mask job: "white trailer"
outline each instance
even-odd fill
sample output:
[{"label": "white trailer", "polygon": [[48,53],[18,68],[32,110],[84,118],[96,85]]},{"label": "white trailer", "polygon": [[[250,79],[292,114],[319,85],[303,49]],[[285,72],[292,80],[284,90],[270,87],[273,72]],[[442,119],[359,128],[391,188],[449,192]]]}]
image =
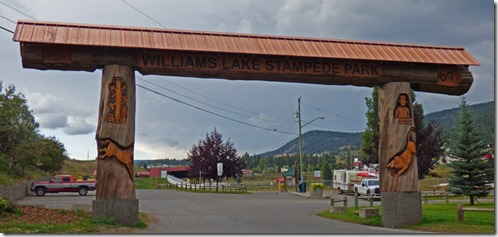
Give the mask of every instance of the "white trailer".
[{"label": "white trailer", "polygon": [[[365,175],[362,173],[366,173],[368,174],[369,173],[365,171],[353,170],[334,170],[333,173],[333,189],[337,189],[338,193],[341,194],[346,193],[344,192],[349,192],[353,193],[354,191],[354,186],[355,184],[359,184],[364,177]],[[359,175],[360,173],[363,174],[364,175]]]}]

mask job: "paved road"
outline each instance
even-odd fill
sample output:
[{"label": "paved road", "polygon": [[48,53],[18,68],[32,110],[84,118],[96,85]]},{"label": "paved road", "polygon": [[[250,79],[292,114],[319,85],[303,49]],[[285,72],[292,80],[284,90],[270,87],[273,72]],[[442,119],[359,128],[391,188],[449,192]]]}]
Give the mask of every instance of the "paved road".
[{"label": "paved road", "polygon": [[[373,227],[342,222],[319,217],[314,214],[329,208],[330,200],[309,198],[287,193],[265,192],[255,192],[251,194],[209,194],[193,193],[170,190],[137,190],[137,197],[140,203],[140,211],[152,215],[156,220],[145,230],[139,230],[135,233],[226,233],[230,234],[255,233],[278,233],[307,234],[311,233],[334,234],[346,233],[367,234],[384,234],[421,233],[402,229],[392,229]],[[43,205],[49,208],[57,208],[70,209],[75,203],[80,208],[91,208],[91,201],[95,199],[95,193],[91,191],[88,196],[81,197],[76,194],[48,194],[43,197],[29,196],[19,201],[18,204]]]}]

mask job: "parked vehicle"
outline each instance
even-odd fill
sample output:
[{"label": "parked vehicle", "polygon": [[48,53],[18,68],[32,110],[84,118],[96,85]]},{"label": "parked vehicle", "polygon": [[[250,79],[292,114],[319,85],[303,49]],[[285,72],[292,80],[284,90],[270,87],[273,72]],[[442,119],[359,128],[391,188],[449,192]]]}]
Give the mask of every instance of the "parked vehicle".
[{"label": "parked vehicle", "polygon": [[353,170],[334,170],[333,173],[333,189],[337,189],[338,193],[341,194],[348,192],[353,193],[354,191],[354,186],[355,184],[359,184],[364,177],[364,176],[357,174],[365,173],[365,171]]},{"label": "parked vehicle", "polygon": [[361,181],[361,183],[354,186],[354,190],[357,195],[377,196],[381,196],[379,179],[372,179],[366,178]]},{"label": "parked vehicle", "polygon": [[96,180],[83,181],[79,181],[70,175],[57,175],[48,181],[37,182],[31,183],[30,190],[36,193],[37,196],[43,196],[47,193],[72,192],[78,192],[79,195],[83,196],[87,195],[88,191],[92,191],[96,190]]}]

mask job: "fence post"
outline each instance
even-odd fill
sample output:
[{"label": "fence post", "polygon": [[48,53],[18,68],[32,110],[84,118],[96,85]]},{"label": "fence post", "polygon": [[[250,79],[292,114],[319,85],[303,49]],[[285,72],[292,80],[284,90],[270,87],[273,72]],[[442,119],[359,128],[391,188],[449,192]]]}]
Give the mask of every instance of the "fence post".
[{"label": "fence post", "polygon": [[461,204],[457,204],[457,218],[459,222],[461,222],[464,220],[463,209],[462,211],[463,205]]},{"label": "fence post", "polygon": [[373,196],[370,196],[370,207],[373,207]]},{"label": "fence post", "polygon": [[358,195],[355,191],[354,196],[354,204],[356,209],[358,209]]},{"label": "fence post", "polygon": [[178,183],[176,183],[175,186],[176,186],[176,190],[178,190]]},{"label": "fence post", "polygon": [[444,197],[445,198],[445,202],[446,204],[449,203],[448,194],[447,192]]},{"label": "fence post", "polygon": [[330,200],[330,207],[334,207],[335,203],[335,201],[332,197]]},{"label": "fence post", "polygon": [[343,206],[347,209],[348,208],[347,201],[347,197],[344,197],[344,205]]},{"label": "fence post", "polygon": [[428,204],[428,199],[427,192],[424,197],[424,204]]}]

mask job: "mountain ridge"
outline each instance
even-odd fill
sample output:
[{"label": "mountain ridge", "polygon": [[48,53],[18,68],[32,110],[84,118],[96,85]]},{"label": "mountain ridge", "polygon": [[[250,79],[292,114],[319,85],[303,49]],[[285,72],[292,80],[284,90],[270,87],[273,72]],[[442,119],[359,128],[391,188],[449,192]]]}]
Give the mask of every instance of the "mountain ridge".
[{"label": "mountain ridge", "polygon": [[[314,130],[306,132],[302,135],[303,141],[303,154],[318,154],[324,152],[332,152],[337,151],[341,146],[351,145],[360,147],[361,143],[361,136],[362,132],[353,133],[332,131]],[[484,142],[494,144],[495,134],[495,112],[494,101],[490,101],[476,104],[469,105],[469,109],[474,117],[476,124],[479,128]],[[429,113],[423,117],[426,124],[432,121],[437,122],[442,128],[445,139],[451,136],[451,132],[458,114],[459,108],[453,108]],[[296,138],[274,150],[255,155],[265,157],[275,156],[287,154],[298,153],[298,138]]]}]

